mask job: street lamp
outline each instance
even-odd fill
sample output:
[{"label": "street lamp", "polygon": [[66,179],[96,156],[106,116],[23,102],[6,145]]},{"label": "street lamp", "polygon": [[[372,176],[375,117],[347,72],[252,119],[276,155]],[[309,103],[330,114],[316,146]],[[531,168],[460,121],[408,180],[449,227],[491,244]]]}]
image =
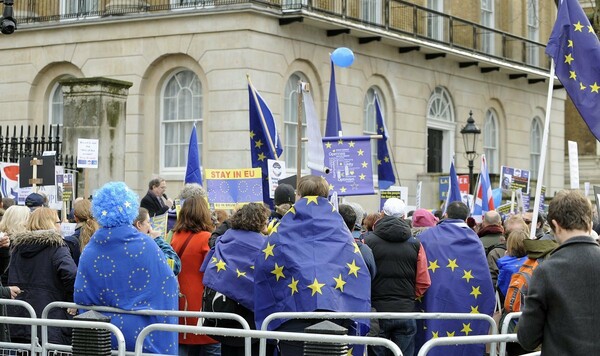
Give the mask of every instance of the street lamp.
[{"label": "street lamp", "polygon": [[474,160],[478,155],[476,151],[476,146],[478,137],[481,131],[476,125],[474,120],[472,116],[472,111],[470,111],[469,116],[467,120],[467,124],[462,128],[460,132],[462,135],[465,148],[465,157],[468,161],[469,175],[469,193],[472,193],[473,172],[474,164],[473,165]]}]

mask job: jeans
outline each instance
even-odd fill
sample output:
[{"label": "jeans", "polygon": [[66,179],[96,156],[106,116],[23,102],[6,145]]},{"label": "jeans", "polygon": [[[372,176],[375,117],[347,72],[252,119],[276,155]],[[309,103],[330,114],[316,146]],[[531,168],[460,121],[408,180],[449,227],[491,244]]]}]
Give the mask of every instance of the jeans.
[{"label": "jeans", "polygon": [[[403,355],[414,355],[416,328],[416,320],[410,319],[380,319],[379,322],[380,330],[379,337],[388,339],[395,343],[401,350]],[[388,349],[382,346],[376,346],[372,348],[372,354],[379,356],[383,356],[392,355],[392,352]]]},{"label": "jeans", "polygon": [[216,344],[197,345],[185,344],[179,344],[179,351],[178,356],[221,356],[221,347],[220,342]]}]

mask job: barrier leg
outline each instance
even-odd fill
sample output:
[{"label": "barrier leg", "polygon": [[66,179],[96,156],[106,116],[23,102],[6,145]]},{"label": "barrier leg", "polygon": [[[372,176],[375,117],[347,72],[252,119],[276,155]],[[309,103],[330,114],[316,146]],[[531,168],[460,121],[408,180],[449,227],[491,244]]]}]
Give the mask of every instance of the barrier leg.
[{"label": "barrier leg", "polygon": [[[304,344],[304,356],[316,356],[339,355],[347,355],[348,351],[348,344],[319,343],[306,341]],[[305,328],[306,333],[318,334],[347,335],[347,329],[327,320]]]}]

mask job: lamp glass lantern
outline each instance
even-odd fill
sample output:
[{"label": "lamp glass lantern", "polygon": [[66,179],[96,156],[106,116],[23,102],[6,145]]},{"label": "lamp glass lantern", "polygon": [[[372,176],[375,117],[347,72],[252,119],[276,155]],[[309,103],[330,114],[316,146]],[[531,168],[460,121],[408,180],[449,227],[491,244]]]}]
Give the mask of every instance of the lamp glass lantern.
[{"label": "lamp glass lantern", "polygon": [[467,120],[467,124],[462,128],[460,132],[463,137],[463,141],[465,149],[465,153],[467,160],[471,161],[475,159],[477,155],[476,151],[476,147],[479,135],[481,134],[481,130],[477,126],[472,116],[472,111],[470,111],[469,116]]}]

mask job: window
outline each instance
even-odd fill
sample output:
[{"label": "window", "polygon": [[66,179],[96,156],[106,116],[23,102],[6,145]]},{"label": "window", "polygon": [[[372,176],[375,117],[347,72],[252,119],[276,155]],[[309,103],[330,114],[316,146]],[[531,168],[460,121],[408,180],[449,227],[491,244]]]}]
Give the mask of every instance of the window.
[{"label": "window", "polygon": [[206,7],[214,7],[214,0],[170,0],[171,8],[171,10],[184,9],[188,9],[191,7],[199,8]]},{"label": "window", "polygon": [[486,113],[483,129],[483,150],[487,161],[489,173],[499,173],[498,142],[498,120],[496,112],[494,109],[488,109]]},{"label": "window", "polygon": [[361,19],[366,22],[378,24],[381,24],[382,2],[379,0],[362,0],[361,3]]},{"label": "window", "polygon": [[92,15],[97,17],[99,14],[99,0],[61,0],[60,7],[60,12],[63,17],[71,18],[75,17],[88,16]]},{"label": "window", "polygon": [[[539,25],[538,0],[527,0],[527,39],[535,42],[539,42]],[[538,46],[534,44],[527,43],[527,63],[531,65],[539,65],[539,55]]]},{"label": "window", "polygon": [[427,172],[431,173],[448,171],[450,167],[451,156],[454,152],[455,122],[452,99],[446,89],[442,87],[436,87],[430,97],[428,105],[427,117],[428,135],[427,141],[428,145],[427,158]]},{"label": "window", "polygon": [[[481,0],[481,23],[482,25],[490,28],[494,28],[494,0]],[[493,54],[494,52],[494,33],[487,30],[483,30],[481,36],[481,49],[484,53]]]},{"label": "window", "polygon": [[[443,29],[444,23],[444,17],[436,14],[428,13],[427,16],[427,37],[440,41],[444,41],[444,34]],[[432,10],[439,12],[443,12],[443,0],[427,0],[427,7]]]},{"label": "window", "polygon": [[[364,104],[364,127],[363,131],[364,135],[374,135],[381,134],[377,129],[377,124],[375,102],[375,95],[377,94],[382,115],[385,111],[382,99],[381,91],[376,87],[370,87],[365,95]],[[374,178],[376,178],[378,174],[378,168],[376,163],[378,159],[377,154],[377,140],[373,139],[371,141],[371,159],[373,163],[372,165]]]},{"label": "window", "polygon": [[542,141],[542,122],[539,116],[535,116],[532,121],[530,133],[530,177],[535,177],[537,178],[540,161]]},{"label": "window", "polygon": [[[298,112],[298,81],[309,82],[301,72],[296,72],[288,79],[285,90],[284,107],[284,154],[287,169],[295,172],[297,168],[297,140]],[[301,144],[302,153],[301,168],[307,170],[306,161],[306,143]],[[302,136],[305,137],[306,131],[306,116],[304,110],[302,112]]]},{"label": "window", "polygon": [[161,157],[162,169],[169,171],[179,171],[185,169],[190,136],[194,122],[196,123],[199,151],[202,152],[202,125],[203,119],[202,114],[203,110],[202,103],[202,86],[197,75],[190,70],[182,70],[169,77],[163,90],[161,99],[162,107],[161,127],[160,131],[161,139]]},{"label": "window", "polygon": [[53,88],[51,92],[50,98],[49,123],[52,125],[58,125],[62,127],[63,123],[64,105],[64,96],[62,90],[62,86],[60,83],[56,83]]}]

